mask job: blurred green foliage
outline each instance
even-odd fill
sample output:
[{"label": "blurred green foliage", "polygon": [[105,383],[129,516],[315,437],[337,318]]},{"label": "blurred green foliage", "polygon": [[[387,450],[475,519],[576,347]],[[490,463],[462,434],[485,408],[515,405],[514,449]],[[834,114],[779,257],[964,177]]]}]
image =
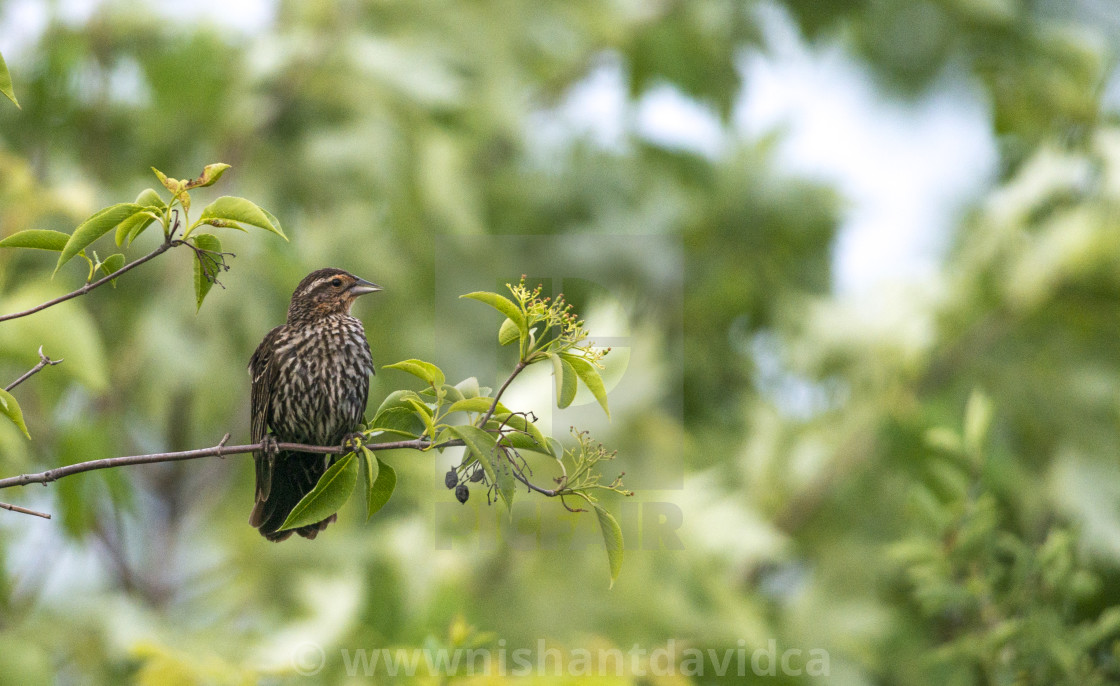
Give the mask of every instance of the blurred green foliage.
[{"label": "blurred green foliage", "polygon": [[[0,106],[0,238],[24,229],[70,230],[99,207],[137,197],[150,165],[186,177],[216,159],[234,165],[221,182],[279,217],[291,244],[223,233],[232,268],[197,315],[187,254],[171,253],[74,302],[0,326],[0,378],[13,379],[35,363],[37,347],[65,360],[15,389],[34,442],[0,422],[0,472],[6,475],[106,456],[214,445],[224,432],[247,435],[247,358],[263,334],[282,319],[292,287],[310,269],[336,264],[387,287],[379,303],[358,305],[378,364],[418,357],[450,369],[478,367],[477,320],[437,318],[446,236],[486,238],[492,254],[453,256],[477,271],[477,291],[517,278],[492,265],[542,260],[519,235],[560,236],[616,283],[631,341],[624,383],[610,393],[612,423],[595,437],[616,448],[631,485],[643,475],[683,472],[683,487],[647,488],[617,507],[627,542],[626,567],[608,591],[595,521],[582,516],[454,503],[441,481],[448,465],[409,453],[382,455],[397,473],[397,493],[369,527],[346,515],[320,539],[268,546],[245,522],[251,503],[251,466],[240,457],[97,472],[2,496],[56,514],[50,523],[0,511],[0,683],[354,683],[340,650],[452,646],[656,649],[671,639],[712,650],[791,648],[828,650],[831,683],[1115,683],[1120,677],[1115,606],[1120,603],[1120,416],[1119,295],[1120,129],[1106,99],[1116,54],[1115,22],[1097,20],[1100,2],[955,1],[777,2],[807,42],[838,46],[876,78],[883,98],[913,98],[954,74],[983,93],[1001,155],[1000,176],[958,223],[936,283],[851,297],[832,294],[829,267],[842,204],[834,189],[780,171],[773,139],[749,140],[733,128],[730,114],[744,87],[739,59],[766,44],[758,3],[723,0],[644,2],[279,2],[267,27],[252,36],[213,21],[179,22],[122,3],[102,2],[86,20],[63,19],[50,2],[45,33],[24,52],[3,51],[23,110]],[[668,86],[709,108],[725,128],[721,152],[708,156],[651,142],[628,124],[616,146],[572,130],[550,143],[541,128],[604,60],[621,65],[628,114],[651,89]],[[78,286],[48,252],[0,250],[0,312],[16,311]],[[809,412],[788,406],[759,374],[759,347],[824,399]],[[681,246],[683,263],[646,251],[596,253],[596,239],[661,236]],[[309,641],[329,656],[321,673],[300,677]],[[553,422],[573,423],[595,398],[579,398]],[[814,676],[758,676],[765,683],[812,683]],[[148,231],[131,250],[150,251],[158,238]],[[602,303],[570,293],[581,313]],[[393,387],[375,378],[371,404]],[[695,683],[743,682],[707,673]],[[618,683],[644,683],[631,667]]]}]

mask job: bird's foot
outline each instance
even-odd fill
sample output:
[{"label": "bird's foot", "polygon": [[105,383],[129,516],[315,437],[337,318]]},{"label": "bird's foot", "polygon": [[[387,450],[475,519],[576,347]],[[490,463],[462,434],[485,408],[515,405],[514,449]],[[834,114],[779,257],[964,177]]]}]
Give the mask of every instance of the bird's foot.
[{"label": "bird's foot", "polygon": [[278,442],[275,436],[271,434],[267,434],[262,438],[261,443],[263,452],[273,461],[279,453]]},{"label": "bird's foot", "polygon": [[364,445],[365,437],[363,433],[359,432],[353,432],[346,435],[343,439],[341,445],[342,450],[346,453],[358,451]]}]

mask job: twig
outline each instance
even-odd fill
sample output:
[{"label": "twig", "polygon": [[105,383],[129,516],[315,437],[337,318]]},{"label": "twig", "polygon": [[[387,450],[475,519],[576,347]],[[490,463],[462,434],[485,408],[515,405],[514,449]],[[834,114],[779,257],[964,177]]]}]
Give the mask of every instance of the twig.
[{"label": "twig", "polygon": [[10,391],[24,381],[37,373],[46,366],[50,365],[52,366],[60,363],[64,361],[63,359],[52,360],[43,353],[43,348],[41,345],[38,350],[40,361],[34,367],[7,386],[4,390]]},{"label": "twig", "polygon": [[76,290],[43,303],[27,310],[0,316],[0,322],[27,316],[79,296],[83,295],[100,286],[120,276],[126,272],[158,256],[176,245],[173,241],[165,241],[152,252],[132,262],[125,265],[116,271],[95,281],[89,282]]},{"label": "twig", "polygon": [[563,488],[551,489],[545,489],[535,485],[528,480],[522,473],[515,469],[512,469],[511,472],[515,478],[519,480],[531,490],[549,497],[561,496],[569,492]]},{"label": "twig", "polygon": [[489,409],[476,425],[481,428],[485,427],[486,422],[490,420],[498,405],[502,395],[513,380],[527,365],[524,361],[519,361],[511,374],[502,385],[497,392]]},{"label": "twig", "polygon": [[[73,464],[37,473],[22,475],[0,479],[0,489],[36,483],[46,484],[71,475],[95,470],[154,463],[169,462],[207,457],[250,453],[266,449],[263,443],[227,446],[224,440],[214,447],[184,451],[106,458]],[[425,450],[431,448],[443,448],[465,445],[457,439],[435,444],[426,439],[409,440],[366,444],[365,447],[371,450],[410,449]],[[319,454],[339,454],[350,451],[342,446],[323,446],[280,442],[275,445],[279,450]]]},{"label": "twig", "polygon": [[47,519],[52,519],[50,514],[37,511],[6,503],[0,502],[0,509],[27,514]]}]

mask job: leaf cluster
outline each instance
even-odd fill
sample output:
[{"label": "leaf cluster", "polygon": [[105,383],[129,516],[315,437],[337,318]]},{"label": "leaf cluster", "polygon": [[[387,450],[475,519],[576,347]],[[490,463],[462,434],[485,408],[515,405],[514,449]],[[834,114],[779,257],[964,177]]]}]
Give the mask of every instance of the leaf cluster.
[{"label": "leaf cluster", "polygon": [[[557,438],[543,434],[532,411],[513,411],[501,402],[501,395],[515,377],[531,364],[551,363],[556,379],[558,407],[569,406],[581,381],[608,413],[606,391],[599,373],[600,361],[610,349],[599,349],[587,341],[587,330],[562,298],[541,298],[541,288],[527,289],[523,280],[509,289],[513,299],[492,292],[474,292],[461,296],[488,304],[506,316],[499,330],[499,342],[505,345],[518,342],[521,353],[517,365],[497,393],[470,377],[450,385],[443,370],[433,363],[413,358],[383,367],[411,374],[426,384],[421,390],[400,389],[387,395],[362,433],[364,442],[331,465],[314,489],[299,502],[281,528],[288,529],[316,522],[336,512],[363,484],[368,518],[386,504],[396,485],[396,473],[369,449],[386,437],[403,438],[422,451],[464,446],[463,460],[447,474],[447,485],[461,502],[468,500],[470,484],[478,484],[486,491],[488,503],[500,500],[511,510],[519,488],[557,499],[570,511],[583,512],[567,503],[574,498],[591,506],[596,512],[607,551],[612,585],[621,568],[623,544],[621,529],[614,517],[599,504],[596,493],[606,490],[631,495],[622,485],[621,476],[604,484],[596,466],[615,457],[585,432],[572,431],[576,446],[566,449]],[[526,454],[552,461],[559,474],[548,487],[535,484]]]}]

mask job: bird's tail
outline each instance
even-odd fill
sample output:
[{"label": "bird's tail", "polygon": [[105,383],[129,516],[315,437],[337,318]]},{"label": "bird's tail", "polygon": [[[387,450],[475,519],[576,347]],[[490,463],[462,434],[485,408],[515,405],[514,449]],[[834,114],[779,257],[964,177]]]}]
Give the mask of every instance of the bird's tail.
[{"label": "bird's tail", "polygon": [[281,526],[298,502],[313,489],[329,464],[330,456],[303,453],[281,452],[272,463],[264,459],[257,459],[257,478],[256,501],[248,522],[258,529],[266,539],[276,542],[283,541],[295,533],[311,540],[337,518],[334,514],[316,523],[301,527],[280,531]]}]

